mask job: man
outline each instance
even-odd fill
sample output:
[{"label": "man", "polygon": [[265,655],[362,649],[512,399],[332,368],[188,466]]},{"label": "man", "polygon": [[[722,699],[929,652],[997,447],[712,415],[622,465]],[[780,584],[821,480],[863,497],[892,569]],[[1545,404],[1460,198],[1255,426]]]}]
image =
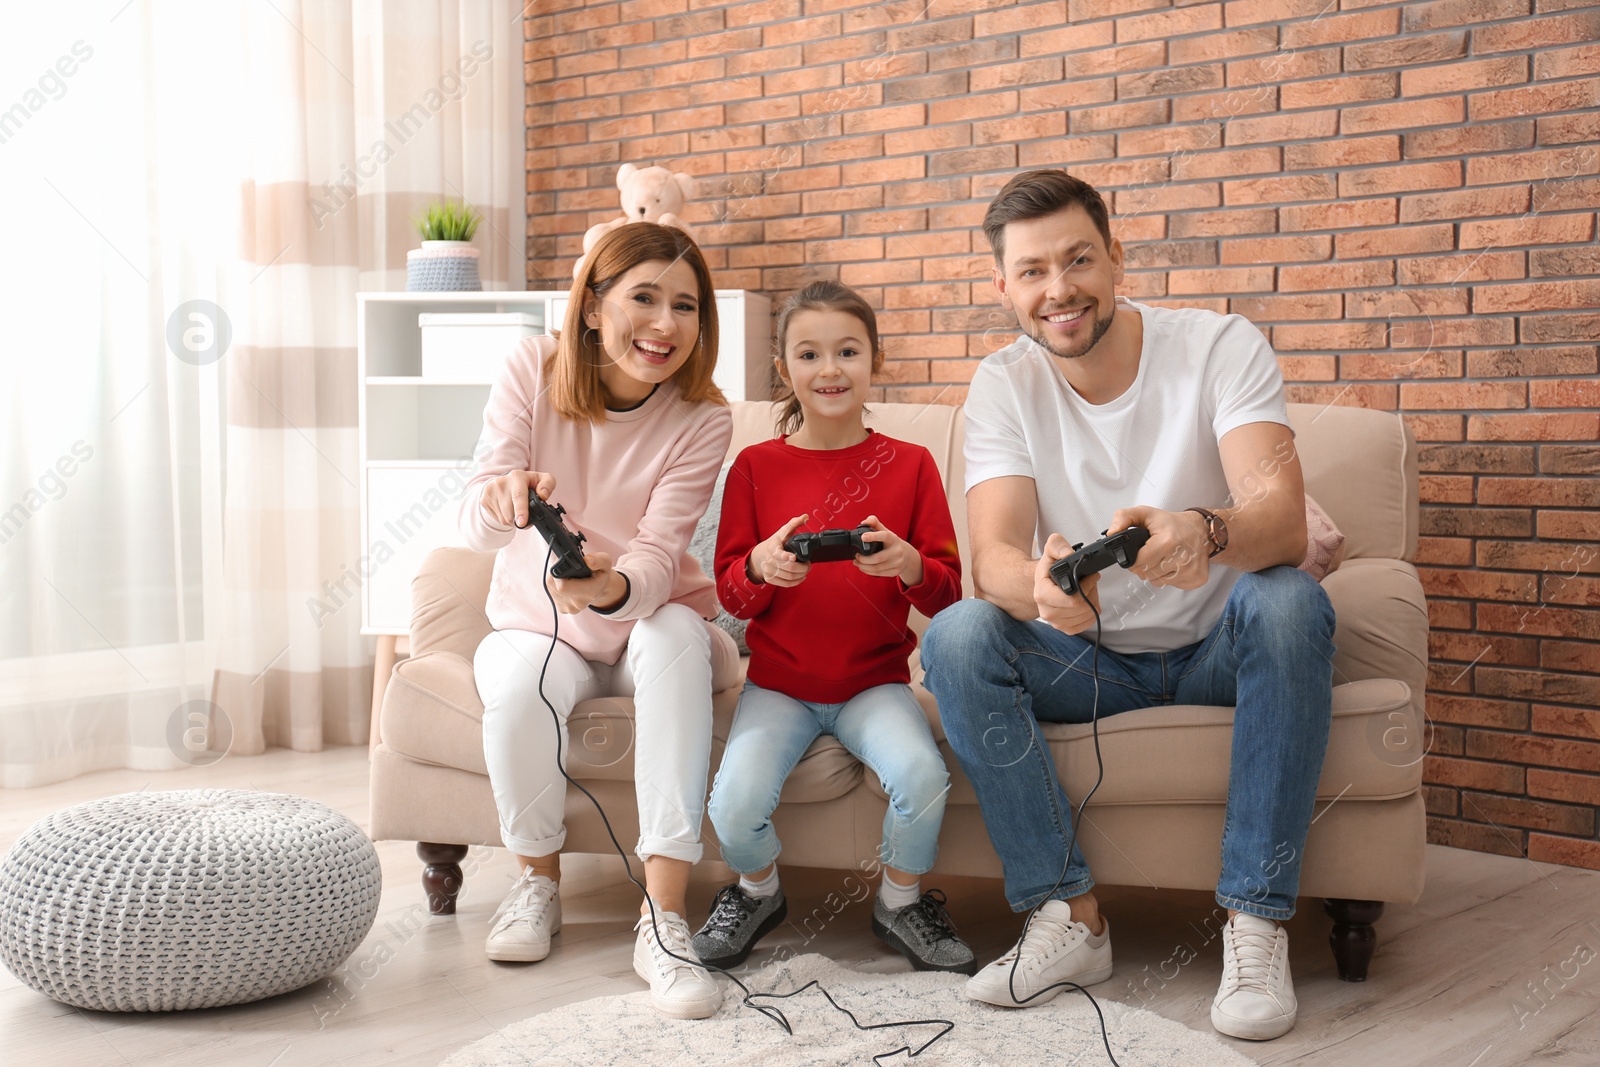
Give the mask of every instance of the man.
[{"label": "man", "polygon": [[[1296,1010],[1282,921],[1294,913],[1300,865],[1330,724],[1333,611],[1318,583],[1297,568],[1307,552],[1303,484],[1275,356],[1263,335],[1242,317],[1150,307],[1116,297],[1124,260],[1099,193],[1061,169],[1017,174],[992,201],[983,224],[995,257],[994,284],[1025,335],[982,361],[966,400],[966,492],[976,598],[960,602],[936,616],[924,640],[925,685],[937,696],[946,736],[973,785],[1016,912],[1044,903],[1016,947],[968,981],[968,996],[1002,1006],[1045,1003],[1067,982],[1089,985],[1111,977],[1109,926],[1097,908],[1092,878],[1070,829],[1071,809],[1037,722],[1072,722],[1161,704],[1236,705],[1231,773],[1216,901],[1226,909],[1223,979],[1211,1013],[1218,1031],[1248,1040],[1279,1037],[1293,1026]],[[1130,570],[1114,567],[1082,581],[1081,595],[1067,596],[1047,573],[1072,545],[1138,525],[1151,535]]]}]

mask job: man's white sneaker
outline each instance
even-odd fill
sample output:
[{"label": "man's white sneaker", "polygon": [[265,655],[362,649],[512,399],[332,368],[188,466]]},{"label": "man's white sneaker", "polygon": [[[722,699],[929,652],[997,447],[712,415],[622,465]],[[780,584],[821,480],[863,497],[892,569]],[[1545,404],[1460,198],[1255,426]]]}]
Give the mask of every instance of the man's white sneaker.
[{"label": "man's white sneaker", "polygon": [[668,953],[691,960],[698,959],[692,948],[690,931],[684,919],[675,913],[657,909],[654,926],[649,915],[642,916],[634,928],[638,934],[633,955],[634,972],[650,984],[652,1005],[661,1013],[673,1018],[697,1019],[710,1017],[720,1007],[723,997],[721,989],[703,967],[683,962]]},{"label": "man's white sneaker", "polygon": [[1211,1010],[1212,1024],[1218,1032],[1241,1039],[1266,1040],[1280,1037],[1292,1028],[1298,1012],[1287,953],[1288,933],[1271,920],[1240,912],[1223,929],[1224,970],[1220,987]]},{"label": "man's white sneaker", "polygon": [[557,882],[550,878],[535,874],[531,868],[525,868],[491,921],[491,930],[486,941],[486,952],[489,959],[502,961],[533,962],[546,958],[551,950],[551,937],[560,931],[562,916]]},{"label": "man's white sneaker", "polygon": [[1065,980],[1084,987],[1108,980],[1113,972],[1108,921],[1099,935],[1093,935],[1085,924],[1070,920],[1070,906],[1064,901],[1048,901],[1036,912],[1019,942],[1010,951],[971,977],[965,987],[967,997],[1002,1007],[1031,1007],[1049,1002],[1066,987],[1047,988]]}]

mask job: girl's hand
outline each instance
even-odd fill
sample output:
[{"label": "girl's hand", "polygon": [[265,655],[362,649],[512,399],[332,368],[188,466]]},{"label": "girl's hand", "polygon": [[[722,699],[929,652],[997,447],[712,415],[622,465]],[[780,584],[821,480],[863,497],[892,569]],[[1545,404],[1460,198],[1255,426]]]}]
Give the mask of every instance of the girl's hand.
[{"label": "girl's hand", "polygon": [[553,475],[534,471],[513,471],[491,480],[485,484],[482,497],[482,509],[496,524],[513,526],[519,529],[528,527],[529,489],[534,488],[541,500],[548,500],[556,484]]},{"label": "girl's hand", "polygon": [[874,532],[864,535],[863,540],[882,544],[884,548],[870,555],[856,555],[855,564],[866,575],[882,577],[898,577],[907,588],[921,584],[924,576],[923,560],[920,552],[881,523],[876,516],[868,516],[863,523],[873,528]]},{"label": "girl's hand", "polygon": [[768,584],[781,588],[789,588],[799,585],[809,572],[810,564],[799,563],[795,554],[784,549],[784,545],[797,528],[808,520],[809,514],[803,514],[793,518],[773,535],[753,548],[747,560],[746,568],[748,577],[758,584]]},{"label": "girl's hand", "polygon": [[621,602],[627,591],[626,579],[612,567],[612,559],[605,553],[585,554],[584,558],[592,573],[590,578],[572,579],[558,579],[546,574],[546,582],[559,611],[565,614],[576,614],[592,606],[610,608]]}]

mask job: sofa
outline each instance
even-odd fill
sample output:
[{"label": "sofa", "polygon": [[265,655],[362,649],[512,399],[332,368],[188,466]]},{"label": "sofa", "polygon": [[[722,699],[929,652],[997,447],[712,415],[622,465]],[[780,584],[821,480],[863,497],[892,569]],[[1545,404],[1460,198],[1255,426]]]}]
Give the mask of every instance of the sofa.
[{"label": "sofa", "polygon": [[[1399,416],[1354,407],[1289,405],[1306,487],[1346,536],[1343,562],[1322,581],[1337,613],[1332,730],[1303,863],[1301,893],[1323,899],[1334,924],[1331,939],[1341,978],[1363,981],[1376,942],[1373,924],[1386,902],[1414,902],[1423,886],[1425,816],[1421,785],[1428,620],[1422,587],[1412,563],[1419,533],[1416,443]],[[430,910],[451,914],[467,845],[502,844],[481,744],[481,704],[473,681],[472,654],[490,629],[484,611],[494,554],[445,547],[429,554],[414,581],[409,657],[396,665],[382,697],[371,758],[371,819],[373,838],[417,841]],[[1100,722],[1105,777],[1082,820],[1081,846],[1099,883],[1200,890],[1215,888],[1230,761],[1232,708],[1169,706],[1125,713]],[[886,798],[877,781],[830,736],[811,746],[784,787],[775,817],[786,865],[871,870],[876,858]],[[578,705],[569,721],[569,770],[602,802],[623,843],[637,836],[630,699],[602,698]],[[871,404],[870,426],[930,449],[943,475],[964,561],[970,560],[962,489],[964,423],[958,406]],[[970,785],[944,741],[935,704],[913,659],[913,685],[946,756],[952,781],[935,873],[1001,877]],[[1075,803],[1095,779],[1095,755],[1089,726],[1045,725],[1042,730]],[[580,792],[568,790],[567,852],[612,852],[601,821]],[[736,402],[730,458],[747,445],[772,436],[774,409],[764,402]],[[738,686],[714,695],[714,771],[737,704]],[[912,624],[920,633],[928,621],[913,613]],[[708,820],[708,857],[717,855]]]}]

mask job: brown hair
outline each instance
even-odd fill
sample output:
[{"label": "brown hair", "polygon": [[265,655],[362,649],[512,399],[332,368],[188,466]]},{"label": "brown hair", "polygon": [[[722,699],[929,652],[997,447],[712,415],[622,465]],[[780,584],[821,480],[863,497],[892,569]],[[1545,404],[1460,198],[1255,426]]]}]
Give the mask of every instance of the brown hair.
[{"label": "brown hair", "polygon": [[992,248],[996,263],[1003,268],[1004,228],[1008,223],[1046,217],[1077,203],[1084,209],[1104,240],[1108,251],[1112,240],[1107,207],[1100,193],[1090,184],[1069,174],[1063,169],[1041,169],[1016,174],[991,201],[981,226]]},{"label": "brown hair", "polygon": [[[794,315],[801,311],[840,311],[856,317],[865,327],[872,360],[871,368],[874,373],[881,370],[884,358],[874,311],[862,296],[851,288],[832,280],[819,280],[810,283],[789,297],[780,310],[775,330],[775,360],[780,363],[785,360],[788,327]],[[792,386],[779,374],[777,402],[784,404],[775,423],[780,436],[797,432],[803,422],[803,409]]]},{"label": "brown hair", "polygon": [[677,229],[650,222],[633,222],[607,232],[585,258],[582,270],[571,288],[563,326],[556,336],[557,347],[547,366],[551,404],[563,417],[600,423],[605,419],[605,396],[600,373],[607,360],[596,330],[584,328],[584,297],[602,298],[627,271],[642,263],[653,261],[673,262],[681,259],[692,268],[698,283],[699,335],[695,349],[673,376],[685,401],[692,403],[708,402],[727,405],[726,399],[712,380],[718,349],[718,319],[712,278],[698,247],[688,235]]}]

